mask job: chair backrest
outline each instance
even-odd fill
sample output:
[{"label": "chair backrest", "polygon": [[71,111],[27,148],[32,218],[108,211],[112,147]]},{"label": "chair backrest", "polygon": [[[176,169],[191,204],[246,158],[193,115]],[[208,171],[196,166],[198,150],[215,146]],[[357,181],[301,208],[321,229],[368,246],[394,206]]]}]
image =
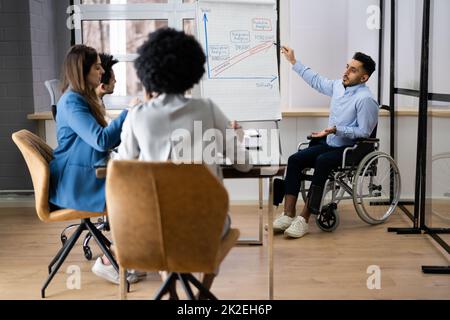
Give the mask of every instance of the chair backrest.
[{"label": "chair backrest", "polygon": [[183,273],[200,272],[212,273],[217,266],[221,234],[228,208],[228,194],[221,182],[202,164],[176,164],[169,162],[160,163],[136,161],[112,161],[107,165],[106,196],[109,219],[118,262],[122,267],[150,271],[164,270]]},{"label": "chair backrest", "polygon": [[[374,151],[376,151],[376,147],[374,143],[360,143],[356,149],[348,153],[346,160],[346,164],[352,166],[357,166],[362,160],[365,156]],[[375,139],[377,135],[377,131],[378,123],[373,130],[369,138]]]},{"label": "chair backrest", "polygon": [[49,182],[50,176],[49,167],[49,163],[53,158],[53,149],[45,143],[41,138],[27,130],[21,130],[12,134],[12,138],[15,143],[21,152],[27,165],[31,176],[35,194],[35,198],[36,210],[39,218],[44,222],[48,221],[50,212],[49,207]]},{"label": "chair backrest", "polygon": [[58,101],[62,94],[61,87],[61,81],[58,79],[51,79],[53,80],[48,80],[44,82],[45,85],[49,93],[51,101],[51,109],[53,117],[56,121],[56,113],[57,111],[56,106]]}]

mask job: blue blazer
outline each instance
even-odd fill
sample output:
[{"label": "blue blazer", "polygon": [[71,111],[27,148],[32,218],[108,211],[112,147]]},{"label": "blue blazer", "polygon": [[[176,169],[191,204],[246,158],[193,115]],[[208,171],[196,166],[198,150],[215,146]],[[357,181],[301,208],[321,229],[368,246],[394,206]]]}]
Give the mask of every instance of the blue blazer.
[{"label": "blue blazer", "polygon": [[108,151],[119,144],[122,125],[127,115],[126,109],[107,127],[100,126],[90,111],[89,105],[83,96],[69,89],[60,99],[57,104],[57,114],[56,118],[58,147],[54,151],[54,158],[50,163],[50,180],[49,201],[58,207],[95,212],[103,212],[105,208],[105,179],[96,179],[94,164],[108,156]]}]

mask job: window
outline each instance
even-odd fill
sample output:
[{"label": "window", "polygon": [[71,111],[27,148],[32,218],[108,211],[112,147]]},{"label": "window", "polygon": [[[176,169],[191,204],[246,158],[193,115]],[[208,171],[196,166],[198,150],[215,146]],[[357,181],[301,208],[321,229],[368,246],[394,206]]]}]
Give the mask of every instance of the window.
[{"label": "window", "polygon": [[105,103],[108,109],[123,108],[133,96],[143,96],[143,89],[137,77],[133,63],[137,56],[137,49],[146,40],[149,33],[164,27],[170,27],[184,31],[189,34],[195,34],[195,19],[196,11],[195,0],[76,0],[75,5],[79,6],[81,19],[81,30],[76,30],[75,37],[76,43],[82,43],[94,47],[97,51],[111,54],[120,62],[113,67],[117,81],[114,94],[105,98]]}]

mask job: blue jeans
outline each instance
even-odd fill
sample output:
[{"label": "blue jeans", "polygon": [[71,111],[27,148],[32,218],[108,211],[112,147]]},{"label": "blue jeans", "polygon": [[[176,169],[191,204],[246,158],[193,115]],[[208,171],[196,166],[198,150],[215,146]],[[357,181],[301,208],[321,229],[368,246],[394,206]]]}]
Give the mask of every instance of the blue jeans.
[{"label": "blue jeans", "polygon": [[309,147],[294,154],[289,157],[285,181],[285,195],[291,195],[298,196],[300,190],[301,178],[301,172],[307,168],[314,168],[314,174],[312,180],[311,185],[323,188],[326,181],[332,170],[337,168],[341,164],[343,152],[347,146],[341,147],[332,147],[327,144],[325,138],[320,139],[313,139],[309,145]]}]

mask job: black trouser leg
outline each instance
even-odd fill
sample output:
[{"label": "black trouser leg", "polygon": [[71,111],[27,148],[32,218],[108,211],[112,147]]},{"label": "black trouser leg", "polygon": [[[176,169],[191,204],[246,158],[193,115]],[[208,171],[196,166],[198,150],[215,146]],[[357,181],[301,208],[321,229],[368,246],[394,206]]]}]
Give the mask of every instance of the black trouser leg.
[{"label": "black trouser leg", "polygon": [[315,162],[314,169],[314,174],[312,178],[310,189],[308,195],[308,207],[311,213],[316,214],[320,214],[321,207],[320,209],[321,202],[323,195],[323,191],[327,180],[334,169],[338,168],[341,163],[342,159],[342,155],[345,147],[335,148],[329,147],[328,151],[325,152],[318,156]]},{"label": "black trouser leg", "polygon": [[310,213],[318,215],[321,211],[321,205],[323,194],[323,187],[314,185],[311,184],[308,194],[308,201],[307,203]]},{"label": "black trouser leg", "polygon": [[316,144],[294,154],[289,157],[285,180],[285,194],[292,195],[297,197],[300,191],[301,179],[301,175],[302,171],[306,168],[313,168],[315,164],[317,157],[325,152],[330,148],[326,145],[320,144]]}]

